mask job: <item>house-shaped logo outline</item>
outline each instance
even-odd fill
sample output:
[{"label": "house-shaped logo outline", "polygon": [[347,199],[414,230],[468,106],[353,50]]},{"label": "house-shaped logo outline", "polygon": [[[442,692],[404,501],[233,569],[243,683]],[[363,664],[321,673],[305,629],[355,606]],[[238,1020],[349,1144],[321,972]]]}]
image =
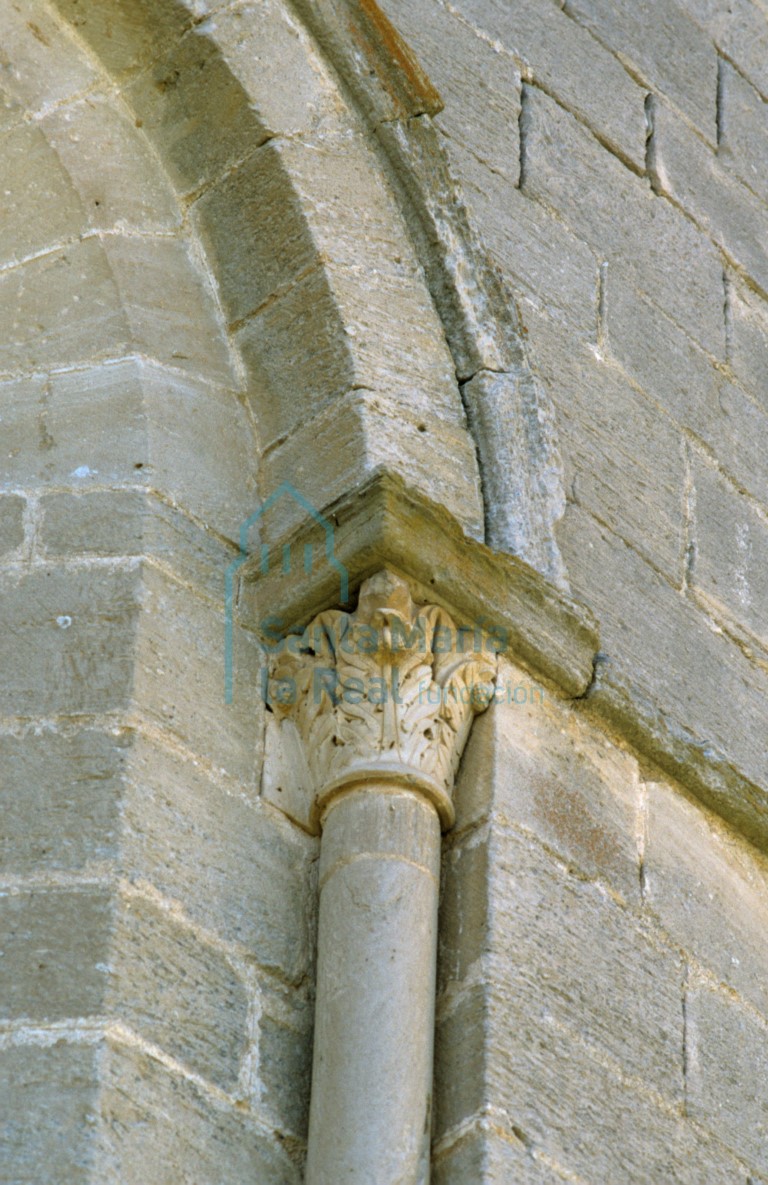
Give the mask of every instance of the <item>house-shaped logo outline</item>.
[{"label": "house-shaped logo outline", "polygon": [[[325,532],[325,556],[330,564],[339,573],[340,603],[347,604],[349,597],[349,577],[347,568],[334,554],[334,525],[313,506],[311,502],[288,481],[284,481],[262,504],[260,508],[247,518],[240,526],[239,539],[240,554],[228,567],[225,574],[225,702],[231,705],[233,698],[234,670],[233,649],[234,599],[235,577],[241,565],[249,558],[248,547],[248,534],[261,517],[283,496],[287,495],[293,498]],[[286,544],[283,549],[283,572],[290,572],[290,549]],[[268,569],[268,545],[262,544],[261,570],[265,573]],[[305,545],[305,571],[312,571],[311,545]]]}]

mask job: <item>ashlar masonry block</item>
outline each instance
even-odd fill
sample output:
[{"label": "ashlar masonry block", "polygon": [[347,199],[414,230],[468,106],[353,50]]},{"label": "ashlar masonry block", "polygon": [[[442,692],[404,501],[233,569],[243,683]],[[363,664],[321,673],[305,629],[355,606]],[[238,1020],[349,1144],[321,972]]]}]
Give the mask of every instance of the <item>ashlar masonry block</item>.
[{"label": "ashlar masonry block", "polygon": [[674,941],[682,948],[690,952],[722,982],[734,988],[768,1018],[768,990],[765,983],[768,966],[764,937],[768,916],[768,863],[758,852],[696,804],[683,797],[673,786],[660,783],[646,784],[648,818],[644,857],[644,898]]},{"label": "ashlar masonry block", "polygon": [[0,965],[0,1008],[4,1020],[25,1018],[32,1022],[54,1021],[103,1014],[112,916],[111,893],[103,888],[75,885],[69,889],[45,888],[3,892],[0,898],[0,945],[3,955]]},{"label": "ashlar masonry block", "polygon": [[279,1139],[267,1131],[252,1115],[193,1080],[168,1070],[159,1061],[123,1043],[110,1042],[104,1054],[99,1102],[101,1127],[95,1153],[96,1172],[105,1180],[121,1181],[121,1185],[164,1185],[176,1176],[182,1178],[193,1164],[196,1179],[221,1185],[242,1185],[247,1180],[272,1185],[299,1185],[301,1178],[299,1164],[294,1162]]},{"label": "ashlar masonry block", "polygon": [[243,982],[223,952],[205,941],[199,932],[173,917],[170,911],[137,893],[123,895],[117,904],[115,928],[110,953],[111,970],[107,1008],[123,1024],[202,1077],[231,1093],[236,1087],[248,1037],[248,996]]},{"label": "ashlar masonry block", "polygon": [[49,871],[75,871],[114,860],[118,849],[122,770],[131,738],[129,730],[117,728],[105,731],[86,726],[66,730],[30,725],[20,733],[0,733],[0,765],[4,773],[0,795],[0,866],[6,875],[21,876]]},{"label": "ashlar masonry block", "polygon": [[[0,462],[0,486],[8,489],[58,487],[77,494],[100,488],[103,511],[107,504],[107,487],[144,487],[156,491],[172,504],[178,504],[226,539],[238,542],[240,525],[257,507],[255,472],[256,445],[248,413],[230,388],[213,386],[133,358],[102,366],[92,366],[43,378],[12,380],[0,385],[3,414],[4,449]],[[84,531],[89,515],[98,518],[98,501],[82,503],[57,543],[45,525],[47,515],[55,513],[50,502],[44,503],[43,542],[48,551],[64,554],[68,530],[72,545],[79,520]],[[105,554],[97,545],[106,528],[94,521],[94,534],[84,550]],[[123,522],[126,503],[117,520]]]},{"label": "ashlar masonry block", "polygon": [[141,598],[142,576],[135,564],[108,567],[83,565],[73,568],[51,564],[47,566],[0,572],[0,594],[4,608],[5,628],[0,635],[0,715],[13,716],[96,713],[125,708],[130,701],[134,677],[133,660]]},{"label": "ashlar masonry block", "polygon": [[26,508],[26,500],[17,494],[0,495],[0,556],[5,557],[17,553],[24,540],[25,532],[24,520]]},{"label": "ashlar masonry block", "polygon": [[721,112],[721,123],[718,159],[741,178],[756,195],[765,199],[768,193],[768,122],[766,101],[752,85],[728,62],[724,60],[720,62]]},{"label": "ashlar masonry block", "polygon": [[690,1116],[712,1131],[726,1145],[744,1157],[759,1172],[768,1173],[768,1106],[762,1085],[768,1074],[768,1029],[765,1023],[725,993],[703,986],[695,989],[688,997],[687,1011],[689,1028],[688,1105]]},{"label": "ashlar masonry block", "polygon": [[313,917],[317,842],[255,796],[255,786],[246,794],[237,782],[214,777],[195,756],[184,761],[157,743],[139,736],[126,774],[125,829],[122,856],[127,875],[139,882],[146,881],[171,902],[179,904],[192,922],[242,950],[244,957],[290,981],[298,982],[309,974],[313,957]]},{"label": "ashlar masonry block", "polygon": [[[547,91],[558,96],[563,105],[577,114],[619,153],[639,164],[643,158],[644,130],[642,112],[643,93],[611,53],[555,5],[543,5],[533,0],[515,0],[511,3],[498,0],[463,0],[458,6],[459,13],[486,36],[498,42],[520,62]],[[603,79],[600,87],[593,86],[595,77]]]},{"label": "ashlar masonry block", "polygon": [[585,26],[635,74],[640,74],[645,82],[665,95],[680,108],[710,142],[716,141],[717,54],[711,40],[691,17],[686,4],[667,0],[655,10],[645,10],[627,0],[566,0],[565,10]]},{"label": "ashlar masonry block", "polygon": [[696,499],[694,538],[696,551],[691,582],[696,593],[704,598],[716,617],[724,618],[747,631],[764,646],[768,646],[768,625],[766,621],[768,606],[768,523],[762,514],[703,458],[695,457],[693,476]]},{"label": "ashlar masonry block", "polygon": [[97,1086],[99,1045],[61,1041],[50,1046],[9,1045],[0,1051],[0,1095],[4,1101],[0,1120],[0,1175],[17,1185],[77,1185],[86,1185],[91,1181],[93,1137],[98,1113]]},{"label": "ashlar masonry block", "polygon": [[658,101],[652,106],[652,134],[650,142],[650,167],[654,188],[679,204],[722,250],[728,259],[749,277],[765,296],[768,291],[768,245],[765,233],[765,206],[739,180],[724,171],[713,151],[699,141],[665,103]]},{"label": "ashlar masonry block", "polygon": [[723,357],[724,341],[722,263],[717,250],[704,234],[667,202],[654,194],[645,180],[634,175],[604,148],[574,117],[536,87],[525,88],[521,128],[525,145],[524,192],[555,208],[573,232],[593,246],[596,252],[651,296],[670,316],[716,357]]}]

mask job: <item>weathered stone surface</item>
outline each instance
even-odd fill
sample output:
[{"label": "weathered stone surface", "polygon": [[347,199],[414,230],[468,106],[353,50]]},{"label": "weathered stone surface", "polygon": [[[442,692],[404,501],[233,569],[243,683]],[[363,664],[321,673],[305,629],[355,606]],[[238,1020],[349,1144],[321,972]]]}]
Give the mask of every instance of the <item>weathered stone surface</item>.
[{"label": "weathered stone surface", "polygon": [[[484,1000],[482,988],[472,990],[437,1030],[437,1134],[443,1133],[482,1107],[492,1107],[493,1125],[524,1144],[530,1156],[563,1166],[565,1180],[604,1181],[676,1181],[683,1185],[698,1185],[702,1181],[728,1185],[744,1180],[743,1169],[722,1144],[637,1092],[612,1069],[591,1058],[582,1045],[565,1034],[551,1018],[518,1013],[517,1001],[497,981]],[[542,1179],[547,1182],[559,1180],[555,1173]],[[501,1182],[519,1178],[502,1176]]]},{"label": "weathered stone surface", "polygon": [[507,299],[498,276],[489,267],[484,249],[468,220],[467,212],[449,168],[442,135],[427,114],[402,122],[389,120],[375,129],[406,200],[409,228],[418,246],[432,297],[440,315],[460,380],[467,380],[480,369],[506,371],[518,368],[521,363],[516,311]]},{"label": "weathered stone surface", "polygon": [[639,288],[653,293],[655,301],[712,354],[722,358],[724,346],[722,267],[717,251],[702,234],[666,202],[653,194],[645,181],[633,175],[603,148],[572,116],[536,87],[525,88],[521,129],[524,146],[523,191],[555,207],[572,230]]},{"label": "weathered stone surface", "polygon": [[258,964],[296,982],[306,975],[311,964],[314,897],[314,865],[317,843],[272,809],[246,796],[236,783],[219,783],[195,760],[183,761],[175,754],[139,736],[126,777],[125,834],[122,859],[127,876],[146,881],[182,907],[189,918],[223,940],[241,945]]},{"label": "weathered stone surface", "polygon": [[0,1050],[0,1094],[3,1104],[0,1120],[0,1180],[18,1185],[84,1185],[91,1180],[91,1150],[97,1110],[98,1051],[92,1046],[60,1042],[49,1047],[10,1046]]},{"label": "weathered stone surface", "polygon": [[0,128],[4,131],[17,125],[22,121],[24,114],[24,108],[12,98],[5,87],[0,87]]},{"label": "weathered stone surface", "polygon": [[[255,484],[256,449],[249,415],[231,391],[211,388],[201,382],[131,358],[112,365],[53,375],[50,380],[13,381],[0,385],[0,398],[3,408],[3,449],[0,458],[0,483],[11,488],[52,485],[82,491],[95,486],[150,486],[174,504],[178,503],[227,539],[238,541],[240,524],[259,506]],[[81,504],[82,528],[92,512],[98,503]],[[78,528],[76,515],[70,529],[76,536]],[[43,526],[46,544],[53,542]]]},{"label": "weathered stone surface", "polygon": [[140,600],[141,574],[139,568],[68,567],[52,565],[25,570],[13,570],[0,574],[0,593],[4,609],[4,629],[0,635],[0,669],[4,673],[0,689],[0,714],[16,716],[66,715],[114,710],[128,705],[134,679],[133,654]]},{"label": "weathered stone surface", "polygon": [[343,119],[334,78],[312,38],[289,6],[277,0],[266,3],[247,1],[235,6],[225,6],[199,27],[199,32],[211,37],[232,73],[248,97],[249,104],[266,134],[292,136],[338,126]]},{"label": "weathered stone surface", "polygon": [[87,223],[82,203],[70,177],[40,127],[35,125],[24,125],[4,133],[0,139],[0,150],[3,160],[3,215],[0,233],[0,266],[10,265],[75,238],[82,233]]},{"label": "weathered stone surface", "polygon": [[87,728],[62,735],[49,728],[29,728],[22,735],[0,735],[0,765],[4,773],[0,790],[0,865],[6,874],[19,875],[54,870],[76,870],[93,863],[114,859],[117,851],[122,768],[131,734],[119,729],[109,733]]},{"label": "weathered stone surface", "polygon": [[[548,90],[554,92],[562,102],[596,130],[613,149],[638,164],[643,160],[644,131],[642,112],[643,93],[612,55],[606,52],[598,42],[554,6],[545,6],[525,0],[503,3],[498,0],[462,0],[457,9],[463,17],[489,37],[498,42]],[[603,84],[598,89],[594,85],[594,77],[601,77]]]},{"label": "weathered stone surface", "polygon": [[[258,313],[235,335],[256,383],[253,398],[259,422],[264,421],[265,444],[270,444],[334,398],[355,390],[372,391],[400,404],[403,414],[428,418],[456,429],[465,423],[451,358],[432,313],[427,311],[427,292],[414,283],[408,262],[387,269],[379,268],[365,275],[357,267],[332,266],[312,271]],[[409,330],[405,334],[397,313],[404,317]],[[286,400],[287,390],[294,398]]]},{"label": "weathered stone surface", "polygon": [[[424,333],[437,321],[422,285],[415,282],[418,266],[400,222],[400,214],[391,195],[380,183],[376,159],[358,145],[347,130],[332,136],[327,133],[293,140],[275,139],[262,147],[202,197],[196,205],[201,227],[216,262],[222,294],[231,321],[240,321],[263,304],[266,299],[302,275],[321,260],[358,273],[370,262],[372,272],[364,277],[367,282],[397,281],[405,299],[420,301]],[[355,169],[350,169],[350,154],[356,157]],[[239,250],[232,252],[232,240],[239,243]],[[420,325],[407,326],[416,333]]]},{"label": "weathered stone surface", "polygon": [[106,230],[130,228],[148,230],[172,229],[180,224],[181,212],[163,169],[141,130],[137,128],[135,122],[113,99],[91,94],[87,99],[56,108],[40,122],[41,130],[66,172],[82,204],[90,228]]},{"label": "weathered stone surface", "polygon": [[258,1055],[258,1106],[264,1110],[279,1131],[291,1134],[302,1140],[306,1139],[309,1109],[314,1011],[313,1000],[294,990],[289,990],[265,975],[259,986]]},{"label": "weathered stone surface", "polygon": [[481,469],[485,520],[485,540],[495,549],[519,555],[564,591],[568,591],[567,577],[553,534],[553,525],[562,515],[565,503],[562,460],[559,451],[553,410],[540,381],[532,374],[503,374],[483,369],[462,385],[462,397],[473,438],[477,443]]},{"label": "weathered stone surface", "polygon": [[[768,303],[744,286],[731,284],[729,294],[731,349],[731,364],[738,378],[760,401],[764,407],[768,401]],[[768,504],[768,492],[760,499]]]},{"label": "weathered stone surface", "polygon": [[[516,1030],[553,1024],[599,1056],[607,1056],[624,1069],[674,1100],[682,1093],[682,1070],[678,1058],[682,1032],[681,990],[682,966],[674,952],[661,946],[652,930],[630,912],[613,903],[601,888],[565,871],[539,845],[506,826],[506,814],[494,820],[495,839],[473,837],[451,854],[450,875],[455,880],[454,917],[447,918],[449,931],[443,941],[442,965],[460,978],[486,947],[484,974],[508,1005],[507,1023]],[[449,949],[451,931],[459,950],[454,957]],[[470,1112],[443,1125],[447,1128]],[[443,905],[443,918],[447,917],[447,897]],[[470,951],[460,949],[468,940]]]},{"label": "weathered stone surface", "polygon": [[[446,507],[473,539],[483,538],[483,522],[475,447],[468,433],[426,418],[393,399],[365,390],[353,390],[349,395],[333,403],[265,457],[262,468],[267,488],[274,490],[287,479],[314,507],[323,508],[347,492],[368,483],[374,473],[385,471],[401,478],[429,499]],[[265,519],[265,536],[272,541],[306,519],[306,510],[283,499]]]},{"label": "weathered stone surface", "polygon": [[41,519],[38,536],[42,549],[48,555],[129,556],[144,555],[145,521],[152,510],[144,491],[134,490],[119,491],[97,490],[74,494],[53,494],[41,498]]},{"label": "weathered stone surface", "polygon": [[96,70],[78,44],[68,23],[49,9],[36,5],[33,12],[19,7],[11,0],[4,0],[0,11],[3,30],[3,52],[6,62],[15,64],[13,70],[4,70],[4,83],[13,98],[34,111],[56,104],[92,87],[97,78]]},{"label": "weathered stone surface", "polygon": [[763,8],[752,0],[731,0],[726,6],[719,0],[687,0],[687,7],[692,16],[710,33],[718,47],[747,74],[764,97],[768,97],[768,32]]},{"label": "weathered stone surface", "polygon": [[[488,1026],[489,1004],[485,990],[480,986],[474,986],[464,993],[447,1015],[441,1016],[439,1005],[435,1039],[435,1112],[433,1122],[433,1138],[440,1139],[458,1127],[465,1124],[485,1108],[493,1089],[487,1077],[488,1055],[486,1035]],[[460,1064],[461,1072],[455,1073]]]},{"label": "weathered stone surface", "polygon": [[[151,0],[138,0],[129,10],[117,0],[110,0],[94,5],[85,0],[56,0],[56,6],[63,17],[73,25],[78,37],[90,47],[113,77],[133,74],[158,55],[166,45],[177,38],[192,25],[194,17],[193,6],[180,3],[155,3]],[[201,16],[205,9],[200,3],[197,10]]]},{"label": "weathered stone surface", "polygon": [[493,932],[488,971],[498,993],[507,1003],[509,1021],[516,1015],[521,1024],[556,1022],[594,1051],[609,1055],[624,1070],[670,1098],[679,1098],[683,1086],[678,1055],[683,1032],[680,1002],[682,968],[677,954],[658,943],[656,934],[630,912],[616,906],[600,888],[562,870],[538,845],[520,837],[511,829],[497,824],[497,838],[491,841],[490,890],[493,902]]},{"label": "weathered stone surface", "polygon": [[147,564],[144,573],[141,614],[134,675],[133,697],[139,710],[188,749],[245,786],[253,786],[259,769],[261,745],[260,721],[264,708],[260,690],[261,650],[255,638],[235,623],[232,632],[232,701],[225,699],[226,673],[225,611],[221,603],[213,605],[180,582]]},{"label": "weathered stone surface", "polygon": [[152,1058],[127,1046],[112,1043],[106,1052],[99,1102],[101,1125],[95,1168],[103,1180],[121,1181],[121,1185],[168,1185],[172,1181],[196,1181],[220,1185],[242,1185],[246,1180],[272,1185],[299,1185],[301,1176],[298,1165],[292,1162],[276,1138],[269,1136],[253,1117],[217,1096],[203,1092],[198,1085],[169,1071]]},{"label": "weathered stone surface", "polygon": [[589,877],[604,881],[631,903],[639,903],[639,873],[637,843],[639,792],[635,759],[605,739],[595,737],[594,729],[540,688],[506,668],[500,673],[499,686],[512,686],[512,697],[505,696],[493,709],[494,739],[493,810],[533,833],[566,862]]},{"label": "weathered stone surface", "polygon": [[135,350],[160,362],[204,377],[213,382],[233,384],[235,380],[232,357],[210,280],[193,257],[188,243],[165,236],[113,235],[104,239],[107,260],[117,285],[124,314],[128,321]]},{"label": "weathered stone surface", "polygon": [[481,1120],[477,1130],[465,1135],[438,1156],[433,1165],[432,1179],[436,1185],[463,1185],[470,1182],[481,1182],[485,1185],[502,1185],[514,1181],[516,1185],[557,1185],[568,1180],[567,1169],[561,1173],[551,1166],[536,1159],[525,1147],[522,1141],[512,1136],[506,1139],[493,1130],[483,1130],[485,1126]]},{"label": "weathered stone surface", "polygon": [[106,968],[109,946],[112,908],[110,894],[105,889],[76,886],[70,889],[34,889],[10,893],[6,890],[0,898],[0,1009],[4,1019],[27,1018],[37,1021],[79,1017],[103,1012]]},{"label": "weathered stone surface", "polygon": [[177,368],[199,373],[215,381],[232,381],[231,359],[212,294],[202,273],[192,262],[186,244],[167,237],[116,235],[101,240],[89,238],[0,274],[0,317],[10,330],[0,352],[1,371],[60,368],[136,352],[144,353]]},{"label": "weathered stone surface", "polygon": [[0,374],[29,369],[41,371],[105,357],[113,357],[126,351],[130,338],[130,331],[104,248],[98,240],[88,238],[0,275],[0,320],[7,328],[0,350]]},{"label": "weathered stone surface", "polygon": [[565,11],[585,25],[602,44],[610,47],[621,61],[642,77],[643,83],[659,90],[673,101],[712,143],[716,140],[717,55],[709,37],[691,19],[685,5],[666,0],[660,12],[646,12],[628,0],[565,0]]},{"label": "weathered stone surface", "polygon": [[479,966],[478,960],[490,949],[492,938],[489,931],[492,910],[488,892],[488,882],[490,874],[489,849],[484,835],[454,843],[449,840],[443,854],[441,873],[440,915],[438,934],[438,992],[443,991],[452,984],[466,979],[472,970]]},{"label": "weathered stone surface", "polygon": [[[148,138],[159,153],[170,178],[181,193],[194,192],[205,182],[231,167],[268,138],[270,132],[257,117],[247,93],[232,73],[217,44],[207,36],[204,25],[192,30],[157,59],[124,88],[123,94]],[[218,16],[217,25],[223,34],[222,24],[234,22],[242,10]],[[215,121],[209,121],[208,114],[213,109],[219,115]],[[262,68],[268,65],[260,54]]]},{"label": "weathered stone surface", "polygon": [[562,321],[583,337],[594,336],[597,315],[598,265],[594,251],[537,202],[531,200],[485,163],[477,160],[460,146],[452,142],[445,147],[462,186],[463,197],[494,261],[514,285],[514,292],[521,300],[522,334],[526,336],[526,304],[546,313],[554,320]]},{"label": "weathered stone surface", "polygon": [[526,318],[531,353],[544,382],[553,393],[566,468],[565,485],[572,499],[582,504],[674,580],[678,577],[681,551],[681,504],[684,476],[681,434],[674,424],[659,415],[655,405],[629,384],[625,376],[587,345],[576,342],[562,326],[530,311]]},{"label": "weathered stone surface", "polygon": [[225,573],[240,552],[231,545],[227,546],[216,533],[203,529],[180,510],[142,490],[91,490],[78,494],[63,493],[44,496],[40,501],[40,516],[36,544],[47,556],[144,556],[193,586],[202,594],[220,602],[225,596]]},{"label": "weathered stone surface", "polygon": [[675,942],[691,953],[723,982],[738,990],[768,1017],[768,988],[766,984],[768,965],[764,937],[768,923],[768,863],[731,831],[668,785],[650,782],[647,786],[648,817],[643,866],[645,899]]},{"label": "weathered stone surface", "polygon": [[194,212],[196,222],[217,274],[222,301],[229,323],[240,322],[260,308],[270,296],[287,287],[312,267],[318,267],[317,247],[303,207],[302,196],[294,184],[290,171],[290,162],[309,150],[302,141],[290,146],[279,140],[269,142],[230,171],[195,203]]},{"label": "weathered stone surface", "polygon": [[722,249],[730,260],[766,293],[768,289],[768,253],[764,233],[765,207],[737,178],[726,174],[719,165],[717,157],[691,133],[664,102],[654,102],[652,109],[652,135],[649,143],[651,175],[655,190],[679,203]]},{"label": "weathered stone surface", "polygon": [[[495,761],[494,756],[494,746],[496,711],[478,716],[473,726],[456,778],[454,793],[454,805],[456,812],[456,822],[452,831],[454,837],[486,816],[491,807],[493,800]],[[504,661],[500,669],[498,686],[504,688],[511,671],[517,670]],[[520,681],[532,687],[537,683],[520,672]]]},{"label": "weathered stone surface", "polygon": [[24,540],[25,529],[24,524],[24,517],[26,506],[26,500],[22,497],[15,495],[0,496],[0,555],[17,552]]},{"label": "weathered stone surface", "polygon": [[[519,175],[519,139],[518,132],[520,71],[513,58],[499,43],[491,44],[448,9],[432,0],[422,3],[411,0],[392,0],[382,6],[407,41],[414,49],[445,104],[436,124],[448,139],[447,149],[455,141],[479,160],[496,169],[515,186]],[[463,69],[456,69],[456,60],[461,58]]]},{"label": "weathered stone surface", "polygon": [[704,597],[716,617],[725,619],[745,628],[766,647],[768,643],[768,527],[763,517],[748,500],[720,476],[714,467],[694,457],[693,478],[695,494],[695,558],[691,580],[696,593]]},{"label": "weathered stone surface", "polygon": [[[609,269],[605,286],[606,338],[609,355],[681,426],[690,429],[708,445],[721,464],[751,495],[768,504],[768,458],[761,442],[768,429],[767,413],[738,385],[729,380],[718,366],[653,303],[627,284]],[[743,306],[732,291],[731,348],[760,351],[766,348],[758,325],[741,312]],[[757,366],[740,364],[737,372],[740,379],[761,374]]]},{"label": "weathered stone surface", "polygon": [[343,315],[323,269],[314,267],[294,285],[267,304],[237,332],[236,339],[246,365],[254,380],[254,400],[258,417],[264,416],[267,422],[267,445],[274,442],[274,420],[281,417],[286,391],[301,393],[304,416],[308,406],[323,405],[334,397],[355,386],[355,362],[344,333]]},{"label": "weathered stone surface", "polygon": [[342,0],[323,0],[318,4],[309,5],[299,0],[298,7],[306,24],[331,60],[344,82],[354,90],[356,103],[370,125],[434,115],[442,108],[440,98],[409,45],[380,8],[372,5],[361,7]]},{"label": "weathered stone surface", "polygon": [[[240,524],[257,508],[256,483],[257,447],[253,423],[246,409],[231,390],[212,389],[190,377],[172,376],[159,367],[139,365],[135,371],[128,362],[123,373],[131,385],[139,378],[146,411],[149,441],[149,456],[135,458],[149,462],[148,483],[169,496],[172,502],[179,502],[206,525],[232,541],[239,542]],[[120,399],[118,381],[110,392],[113,399]],[[111,465],[120,466],[120,459],[113,447]],[[136,482],[135,463],[127,468]],[[69,391],[76,383],[70,380]]]},{"label": "weathered stone surface", "polygon": [[688,1109],[690,1115],[715,1133],[720,1140],[747,1160],[757,1171],[768,1172],[768,1107],[763,1086],[768,1074],[768,1032],[765,1021],[760,1021],[736,1001],[723,993],[700,986],[687,997],[688,1033]]},{"label": "weathered stone surface", "polygon": [[236,1085],[247,1038],[248,998],[244,985],[222,951],[205,942],[197,931],[183,925],[166,909],[133,893],[120,899],[110,954],[111,975],[105,1010],[143,1038],[152,1043],[202,1077],[231,1092]]},{"label": "weathered stone surface", "polygon": [[569,506],[560,539],[575,587],[601,620],[601,658],[596,667],[596,678],[588,702],[601,718],[620,728],[626,740],[692,789],[706,803],[761,845],[768,836],[768,813],[762,787],[768,777],[765,749],[761,741],[765,709],[765,676],[731,640],[713,631],[705,617],[630,549],[575,506]]},{"label": "weathered stone surface", "polygon": [[768,112],[766,102],[748,81],[726,61],[720,63],[720,138],[718,148],[718,160],[731,169],[763,200],[768,194]]}]

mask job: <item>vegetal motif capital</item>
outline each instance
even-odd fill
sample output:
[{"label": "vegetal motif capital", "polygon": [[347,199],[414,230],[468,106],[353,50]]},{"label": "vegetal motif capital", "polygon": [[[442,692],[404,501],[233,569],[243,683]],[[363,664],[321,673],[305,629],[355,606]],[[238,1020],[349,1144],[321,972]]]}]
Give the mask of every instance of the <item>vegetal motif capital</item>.
[{"label": "vegetal motif capital", "polygon": [[453,823],[452,791],[455,775],[475,715],[485,709],[493,698],[498,646],[479,626],[458,627],[446,611],[435,605],[414,605],[407,582],[389,570],[381,570],[362,584],[357,608],[352,614],[333,610],[319,614],[299,637],[294,636],[275,658],[270,679],[270,706],[279,719],[284,744],[301,767],[298,773],[304,785],[312,786],[318,819],[335,794],[371,782],[404,785],[421,792],[434,803],[446,828]]}]

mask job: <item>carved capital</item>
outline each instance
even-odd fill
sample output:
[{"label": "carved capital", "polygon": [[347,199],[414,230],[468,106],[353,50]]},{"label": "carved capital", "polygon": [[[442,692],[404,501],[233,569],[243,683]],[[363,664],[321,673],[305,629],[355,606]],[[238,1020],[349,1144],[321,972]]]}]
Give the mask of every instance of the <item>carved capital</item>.
[{"label": "carved capital", "polygon": [[287,638],[271,669],[270,704],[280,723],[283,744],[300,781],[313,795],[316,820],[334,795],[367,782],[405,784],[427,796],[436,805],[444,828],[453,823],[452,793],[455,774],[475,715],[487,707],[493,695],[498,658],[492,640],[477,627],[459,627],[441,607],[414,605],[406,582],[386,569],[363,582],[355,612],[328,611],[316,616],[301,636]]}]

